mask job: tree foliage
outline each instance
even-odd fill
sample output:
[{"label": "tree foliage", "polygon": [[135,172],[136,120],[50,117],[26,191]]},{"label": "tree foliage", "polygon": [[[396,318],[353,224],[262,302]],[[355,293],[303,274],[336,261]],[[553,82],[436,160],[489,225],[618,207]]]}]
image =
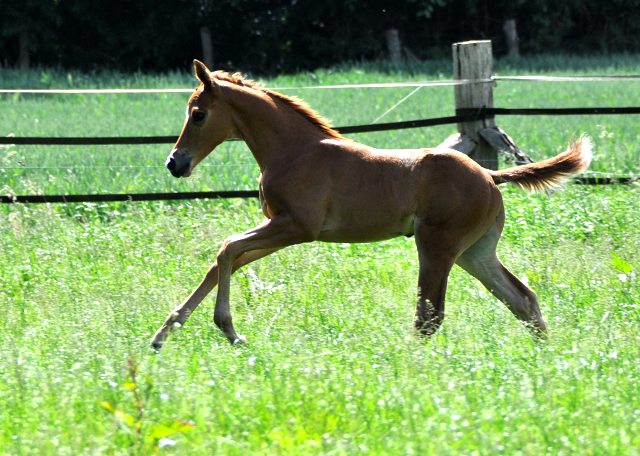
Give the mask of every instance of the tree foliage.
[{"label": "tree foliage", "polygon": [[481,0],[322,0],[110,0],[107,5],[101,0],[0,0],[0,65],[17,65],[20,34],[28,30],[31,61],[36,64],[87,69],[104,66],[124,70],[166,70],[186,67],[194,57],[202,57],[199,27],[207,26],[211,29],[216,67],[232,70],[237,69],[259,73],[288,72],[325,66],[348,60],[384,58],[386,54],[385,29],[398,28],[404,46],[414,55],[422,59],[447,52],[452,42],[470,39],[492,39],[496,54],[506,53],[502,25],[507,18],[516,18],[522,52],[599,52],[637,50],[640,38],[640,0]]}]

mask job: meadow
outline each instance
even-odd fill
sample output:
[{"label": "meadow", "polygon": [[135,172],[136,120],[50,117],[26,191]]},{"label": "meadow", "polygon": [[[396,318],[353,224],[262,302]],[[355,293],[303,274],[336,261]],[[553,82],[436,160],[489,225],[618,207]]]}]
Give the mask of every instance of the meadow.
[{"label": "meadow", "polygon": [[[232,309],[236,328],[249,339],[247,346],[231,348],[213,323],[213,296],[208,298],[159,354],[148,350],[149,339],[171,310],[198,284],[225,237],[257,225],[263,219],[257,200],[49,205],[1,205],[0,210],[0,455],[259,454],[461,454],[638,455],[640,446],[639,280],[640,234],[638,186],[568,186],[551,195],[530,194],[503,185],[507,220],[499,251],[502,261],[537,292],[551,338],[545,343],[532,339],[511,314],[474,279],[455,266],[448,283],[446,323],[428,342],[412,334],[418,264],[413,239],[397,239],[375,244],[313,244],[290,247],[241,270],[232,278]],[[169,146],[0,146],[0,190],[4,193],[82,193],[254,189],[258,172],[246,147],[237,141],[223,144],[187,179],[173,179],[163,166]],[[0,95],[0,134],[19,136],[97,136],[178,135],[184,119],[186,94],[144,94],[136,95]],[[449,61],[416,65],[354,64],[262,81],[265,85],[302,98],[338,126],[370,123],[412,90],[408,88],[316,90],[297,87],[450,78]],[[499,117],[496,122],[535,160],[561,153],[571,137],[586,133],[594,139],[595,153],[591,174],[640,175],[638,116]],[[634,106],[640,99],[640,82],[499,82],[494,92],[496,107]],[[41,69],[25,75],[6,68],[0,70],[1,88],[155,88],[196,86],[190,73],[123,75],[111,72],[80,73]],[[551,56],[496,62],[495,74],[640,74],[640,56],[585,57]],[[454,91],[449,87],[423,88],[380,122],[452,115]],[[436,146],[456,130],[454,125],[433,128],[351,135],[356,140],[384,148]]]}]

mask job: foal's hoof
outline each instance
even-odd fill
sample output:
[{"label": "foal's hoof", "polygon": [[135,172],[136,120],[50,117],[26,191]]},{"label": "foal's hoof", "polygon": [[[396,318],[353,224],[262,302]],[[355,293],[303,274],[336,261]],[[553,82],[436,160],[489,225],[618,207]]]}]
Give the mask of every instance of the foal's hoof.
[{"label": "foal's hoof", "polygon": [[416,333],[419,338],[428,339],[436,333],[438,327],[431,322],[416,322],[414,328]]},{"label": "foal's hoof", "polygon": [[230,341],[232,345],[232,346],[236,346],[248,344],[245,336],[241,335],[237,335],[237,338],[232,341]]},{"label": "foal's hoof", "polygon": [[154,335],[150,342],[150,347],[157,352],[161,350],[165,343],[167,336],[161,333]]},{"label": "foal's hoof", "polygon": [[535,328],[537,329],[531,330],[531,334],[534,336],[534,340],[541,342],[549,342],[550,338],[547,332],[539,329],[540,328]]},{"label": "foal's hoof", "polygon": [[164,347],[166,340],[166,338],[158,337],[154,337],[150,342],[150,348],[156,352],[158,352]]},{"label": "foal's hoof", "polygon": [[528,322],[524,323],[525,327],[536,340],[540,341],[545,342],[549,341],[549,336],[547,332],[546,327],[541,327],[540,325],[533,323]]}]

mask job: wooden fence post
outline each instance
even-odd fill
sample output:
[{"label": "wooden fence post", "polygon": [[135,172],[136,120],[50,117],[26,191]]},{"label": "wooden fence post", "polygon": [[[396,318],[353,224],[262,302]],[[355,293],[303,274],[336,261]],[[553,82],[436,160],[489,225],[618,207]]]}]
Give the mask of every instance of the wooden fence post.
[{"label": "wooden fence post", "polygon": [[[452,44],[454,71],[454,80],[484,80],[492,78],[492,49],[490,40],[472,41]],[[458,128],[461,138],[467,137],[475,142],[477,146],[468,155],[482,166],[494,170],[498,168],[498,160],[497,151],[478,133],[483,129],[494,126],[493,118],[459,123]],[[460,85],[454,87],[456,109],[467,108],[493,107],[492,83],[478,83],[476,84]]]},{"label": "wooden fence post", "polygon": [[[498,154],[502,155],[506,163],[520,165],[533,162],[531,158],[519,148],[508,134],[495,125],[493,118],[469,121],[458,124],[458,133],[451,136],[438,146],[436,150],[454,149],[468,155],[482,166],[494,170],[498,169]],[[490,41],[471,41],[453,44],[454,80],[489,80],[492,76],[492,53]],[[471,108],[493,107],[493,84],[486,82],[460,85],[454,87],[456,109]]]}]

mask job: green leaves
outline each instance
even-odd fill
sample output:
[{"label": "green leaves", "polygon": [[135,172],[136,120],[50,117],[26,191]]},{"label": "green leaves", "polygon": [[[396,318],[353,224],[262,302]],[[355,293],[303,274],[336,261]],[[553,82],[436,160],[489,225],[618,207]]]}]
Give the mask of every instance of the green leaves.
[{"label": "green leaves", "polygon": [[628,274],[633,269],[631,264],[620,257],[616,254],[617,253],[612,252],[612,255],[614,259],[611,263],[612,266],[618,271],[624,274]]},{"label": "green leaves", "polygon": [[107,401],[102,401],[98,403],[102,408],[108,412],[113,414],[116,419],[119,426],[125,430],[127,434],[135,435],[135,431],[138,427],[136,422],[136,418],[130,414],[118,409],[114,403]]},{"label": "green leaves", "polygon": [[102,401],[98,403],[101,406],[106,410],[111,413],[116,413],[116,409],[117,410],[114,404],[108,401]]},{"label": "green leaves", "polygon": [[164,438],[177,434],[183,433],[188,431],[196,427],[195,421],[187,420],[174,420],[170,421],[167,421],[154,426],[151,431],[150,434],[153,439],[157,441]]},{"label": "green leaves", "polygon": [[[191,420],[169,420],[158,424],[146,427],[144,431],[137,439],[148,445],[157,447],[160,440],[177,434],[181,434],[195,428],[196,424]],[[105,410],[114,415],[119,427],[127,434],[131,436],[136,436],[143,426],[141,420],[133,415],[117,408],[116,405],[108,401],[102,401],[98,404]]]},{"label": "green leaves", "polygon": [[147,374],[142,390],[137,382],[139,366],[135,358],[131,356],[127,360],[126,368],[127,376],[121,385],[124,390],[124,396],[127,400],[118,406],[110,401],[100,401],[99,404],[104,410],[113,415],[119,430],[131,439],[131,446],[144,451],[151,448],[157,451],[160,447],[176,445],[174,441],[168,442],[167,437],[186,432],[196,427],[195,421],[187,420],[169,420],[154,424],[147,424],[145,417],[150,394],[153,389],[153,379]]}]

